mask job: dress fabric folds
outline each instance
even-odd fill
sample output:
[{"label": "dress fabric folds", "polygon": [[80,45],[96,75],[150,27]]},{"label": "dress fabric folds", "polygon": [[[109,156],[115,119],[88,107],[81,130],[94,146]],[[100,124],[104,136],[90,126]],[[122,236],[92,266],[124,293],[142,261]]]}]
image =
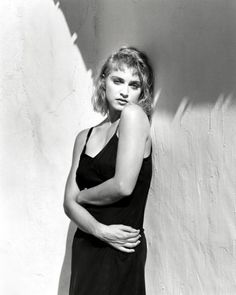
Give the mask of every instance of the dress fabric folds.
[{"label": "dress fabric folds", "polygon": [[[136,185],[131,195],[120,200],[115,203],[103,206],[87,205],[83,206],[100,222],[108,225],[113,224],[121,224],[128,225],[140,230],[141,238],[141,242],[135,249],[135,253],[127,253],[117,250],[93,236],[83,232],[78,228],[74,236],[72,248],[72,263],[70,289],[69,295],[145,295],[145,284],[144,271],[147,249],[143,226],[144,211],[151,180],[152,170],[151,154],[143,161]],[[86,154],[86,145],[93,128],[91,128],[88,133],[86,142],[82,152],[76,174],[76,181],[80,190],[98,185],[114,176],[118,143],[118,138],[116,132],[106,145],[94,158]],[[132,167],[127,167],[127,169],[132,169]]]}]

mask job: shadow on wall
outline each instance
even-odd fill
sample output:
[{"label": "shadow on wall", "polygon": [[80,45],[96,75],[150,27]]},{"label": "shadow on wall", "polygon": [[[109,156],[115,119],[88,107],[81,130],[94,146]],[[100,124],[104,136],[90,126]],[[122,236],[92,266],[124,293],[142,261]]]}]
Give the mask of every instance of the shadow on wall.
[{"label": "shadow on wall", "polygon": [[63,263],[59,280],[58,293],[58,295],[64,295],[68,294],[70,279],[71,259],[72,245],[74,234],[76,230],[76,225],[72,222],[71,221],[68,230],[66,244],[66,249]]},{"label": "shadow on wall", "polygon": [[77,38],[75,42],[81,53],[87,68],[92,70],[93,76],[110,53],[123,45],[131,45],[145,51],[150,58],[157,76],[157,87],[162,89],[158,104],[158,109],[167,112],[170,116],[174,115],[182,99],[187,98],[192,104],[214,104],[222,93],[225,97],[230,96],[235,97],[236,88],[235,84],[236,70],[236,37],[234,31],[236,24],[235,16],[236,8],[234,0],[227,1],[215,0],[217,1],[205,0],[193,1],[183,0],[171,1],[173,0],[161,1],[152,0],[146,1],[122,0],[118,1],[94,0],[60,0],[60,6],[70,30],[71,35],[76,34]]},{"label": "shadow on wall", "polygon": [[[236,25],[236,6],[234,0],[225,1],[217,0],[201,0],[197,1],[181,0],[171,1],[151,0],[147,1],[131,0],[110,1],[104,0],[61,0],[59,6],[65,17],[66,22],[72,35],[76,34],[77,38],[75,42],[83,58],[87,69],[91,69],[94,78],[101,65],[110,53],[123,45],[129,45],[134,46],[146,52],[150,59],[156,73],[157,89],[162,89],[157,105],[159,112],[166,112],[171,118],[175,115],[183,99],[192,105],[215,104],[219,97],[230,97],[235,100],[236,86],[235,82],[236,72],[236,36],[234,32]],[[72,232],[69,228],[66,254],[60,280],[58,295],[64,294],[63,283],[69,272],[69,259],[72,236]]]}]

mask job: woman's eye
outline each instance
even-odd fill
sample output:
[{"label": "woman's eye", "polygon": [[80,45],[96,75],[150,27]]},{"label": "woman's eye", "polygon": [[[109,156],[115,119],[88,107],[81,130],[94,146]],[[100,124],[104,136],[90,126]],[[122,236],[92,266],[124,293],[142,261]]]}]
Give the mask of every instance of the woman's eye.
[{"label": "woman's eye", "polygon": [[140,86],[139,84],[138,84],[131,84],[131,88],[135,90],[141,87]]},{"label": "woman's eye", "polygon": [[122,82],[119,80],[113,80],[114,84],[120,84]]}]

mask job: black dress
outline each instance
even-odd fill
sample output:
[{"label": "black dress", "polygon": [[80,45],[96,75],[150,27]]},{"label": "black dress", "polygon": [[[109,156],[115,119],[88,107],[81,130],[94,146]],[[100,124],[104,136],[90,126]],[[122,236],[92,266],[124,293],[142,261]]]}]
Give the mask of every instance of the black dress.
[{"label": "black dress", "polygon": [[[143,229],[143,220],[146,201],[149,189],[152,171],[151,155],[146,158],[143,161],[136,185],[131,195],[120,200],[112,204],[103,206],[87,205],[84,206],[98,221],[106,225],[115,224],[122,224],[131,226],[136,229],[140,229],[141,235],[141,243],[135,248],[135,252],[131,253],[127,253],[119,251],[91,235],[85,233],[78,228],[75,234],[72,249],[72,269],[69,295],[145,295],[145,289],[144,269],[146,257],[146,241]],[[82,152],[76,174],[76,181],[80,190],[98,185],[114,176],[115,169],[118,139],[116,132],[106,145],[95,157],[91,157],[86,154],[86,145],[92,130],[92,127],[88,133],[86,142]],[[132,167],[127,167],[127,169],[132,169]]]}]

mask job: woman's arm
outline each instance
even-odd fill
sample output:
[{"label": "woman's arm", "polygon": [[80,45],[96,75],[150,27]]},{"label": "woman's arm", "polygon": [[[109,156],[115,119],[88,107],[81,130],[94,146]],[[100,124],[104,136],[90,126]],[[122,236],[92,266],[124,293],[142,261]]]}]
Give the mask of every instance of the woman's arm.
[{"label": "woman's arm", "polygon": [[95,236],[99,236],[99,228],[100,224],[80,205],[76,204],[75,199],[76,201],[76,196],[79,192],[79,190],[75,180],[76,174],[76,170],[78,166],[80,155],[82,151],[82,148],[86,138],[87,130],[83,130],[77,137],[74,146],[72,164],[68,177],[66,184],[65,190],[64,201],[64,210],[67,216],[76,223],[79,228],[85,232],[89,233]]},{"label": "woman's arm", "polygon": [[134,252],[134,247],[138,245],[139,241],[139,230],[136,230],[129,226],[121,225],[110,225],[108,226],[98,222],[86,209],[76,202],[76,196],[78,195],[79,191],[78,187],[75,180],[76,174],[76,169],[77,169],[81,153],[86,140],[87,130],[84,130],[77,136],[74,147],[73,154],[72,164],[66,184],[64,200],[64,210],[67,216],[76,223],[76,224],[81,230],[94,236],[104,241],[109,244],[113,247],[121,251],[128,252]]},{"label": "woman's arm", "polygon": [[137,105],[133,104],[124,108],[121,115],[119,129],[119,141],[117,155],[115,174],[112,178],[95,187],[81,191],[77,196],[77,202],[81,204],[85,203],[87,204],[104,205],[113,203],[131,194],[135,186],[141,167],[144,155],[146,142],[150,131],[150,125],[147,117],[143,110]]}]

